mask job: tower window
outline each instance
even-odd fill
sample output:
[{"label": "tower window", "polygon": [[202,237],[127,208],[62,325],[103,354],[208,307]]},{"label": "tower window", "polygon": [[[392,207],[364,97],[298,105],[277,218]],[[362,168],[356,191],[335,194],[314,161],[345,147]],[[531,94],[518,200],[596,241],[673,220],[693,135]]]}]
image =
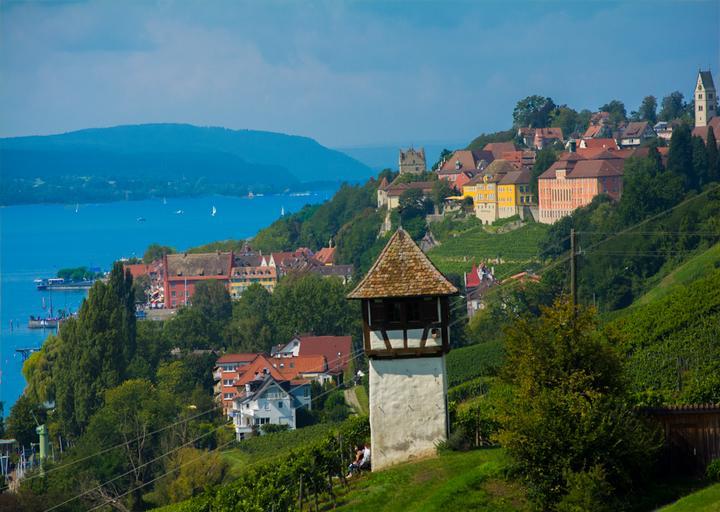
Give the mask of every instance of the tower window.
[{"label": "tower window", "polygon": [[703,111],[703,106],[701,105],[699,105],[698,108],[699,111]]},{"label": "tower window", "polygon": [[699,93],[698,95],[698,99],[703,99],[703,97],[702,93]]}]

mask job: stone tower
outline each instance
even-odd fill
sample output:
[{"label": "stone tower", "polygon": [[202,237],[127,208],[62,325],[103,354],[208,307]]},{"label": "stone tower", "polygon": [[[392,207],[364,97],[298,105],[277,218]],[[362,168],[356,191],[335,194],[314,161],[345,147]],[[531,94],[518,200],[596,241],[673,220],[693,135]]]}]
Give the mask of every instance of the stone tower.
[{"label": "stone tower", "polygon": [[369,359],[370,415],[372,462],[373,471],[409,460],[435,455],[437,443],[448,438],[447,387],[445,356],[449,349],[449,297],[458,291],[434,266],[404,230],[399,228],[391,238],[366,276],[347,298],[362,300],[364,350]]},{"label": "stone tower", "polygon": [[410,148],[406,150],[401,149],[399,152],[399,170],[400,174],[410,173],[411,174],[420,174],[426,172],[426,162],[424,148],[417,150]]},{"label": "stone tower", "polygon": [[711,71],[699,71],[696,85],[694,98],[695,106],[695,127],[702,127],[707,126],[711,118],[717,116],[717,97],[716,90],[714,85]]}]

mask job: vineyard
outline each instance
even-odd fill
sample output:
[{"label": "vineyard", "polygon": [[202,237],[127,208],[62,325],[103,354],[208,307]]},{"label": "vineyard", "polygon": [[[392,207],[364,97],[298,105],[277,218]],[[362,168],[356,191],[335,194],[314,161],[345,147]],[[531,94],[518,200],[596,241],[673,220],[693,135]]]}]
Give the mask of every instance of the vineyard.
[{"label": "vineyard", "polygon": [[469,346],[457,349],[451,350],[447,356],[446,362],[447,366],[448,384],[451,388],[478,377],[495,375],[502,364],[503,354],[503,347],[501,341],[494,341]]},{"label": "vineyard", "polygon": [[[314,506],[316,510],[320,502],[335,504],[339,493],[349,485],[345,477],[347,467],[353,456],[353,446],[367,441],[370,437],[368,418],[355,416],[345,421],[319,439],[298,445],[284,444],[288,437],[274,437],[264,448],[281,450],[277,457],[250,466],[238,474],[232,482],[185,501],[158,509],[163,512],[222,512],[230,510],[241,510],[245,512],[260,512],[271,511],[284,512],[300,510]],[[251,451],[261,449],[255,446]]]},{"label": "vineyard", "polygon": [[316,425],[309,426],[299,429],[253,437],[238,444],[237,448],[222,452],[222,456],[230,465],[231,474],[239,474],[249,466],[261,463],[267,463],[272,460],[283,456],[296,447],[306,444],[317,442],[338,428],[331,423],[321,423]]},{"label": "vineyard", "polygon": [[441,272],[448,274],[461,274],[470,270],[473,264],[484,262],[493,267],[498,277],[505,277],[537,265],[539,261],[539,244],[548,229],[544,224],[530,223],[512,231],[497,234],[487,232],[483,227],[479,226],[457,233],[453,233],[439,246],[434,248],[428,252],[428,256]]}]

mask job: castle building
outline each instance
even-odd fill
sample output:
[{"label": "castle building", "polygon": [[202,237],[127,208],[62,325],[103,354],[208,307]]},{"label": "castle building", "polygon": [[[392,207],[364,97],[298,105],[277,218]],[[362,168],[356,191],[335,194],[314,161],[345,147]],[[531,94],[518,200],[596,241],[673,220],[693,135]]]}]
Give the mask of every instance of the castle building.
[{"label": "castle building", "polygon": [[363,340],[365,352],[369,359],[370,420],[373,471],[406,461],[436,455],[436,445],[448,437],[447,382],[445,356],[450,347],[449,334],[449,297],[459,291],[435,267],[403,229],[397,229],[366,276],[347,298],[360,300],[363,319]]},{"label": "castle building", "polygon": [[417,150],[410,148],[406,150],[401,149],[399,152],[399,170],[400,174],[421,174],[426,172],[426,161],[424,147]]},{"label": "castle building", "polygon": [[713,80],[711,71],[699,71],[694,95],[695,111],[695,127],[703,127],[708,125],[711,119],[717,115],[717,95]]}]

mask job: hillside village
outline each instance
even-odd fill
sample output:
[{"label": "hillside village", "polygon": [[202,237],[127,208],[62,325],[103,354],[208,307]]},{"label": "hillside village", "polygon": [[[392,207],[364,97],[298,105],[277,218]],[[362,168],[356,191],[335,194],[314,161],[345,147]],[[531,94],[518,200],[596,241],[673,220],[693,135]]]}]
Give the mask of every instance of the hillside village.
[{"label": "hillside village", "polygon": [[[119,262],[105,282],[97,282],[77,317],[69,320],[24,366],[28,389],[8,420],[16,444],[36,444],[35,421],[47,423],[42,450],[14,461],[12,489],[29,511],[47,498],[60,510],[102,506],[131,511],[166,506],[165,511],[296,510],[350,507],[383,488],[381,477],[404,479],[410,463],[429,464],[447,480],[474,475],[466,488],[441,491],[473,497],[491,510],[614,510],[624,499],[639,511],[659,507],[706,483],[720,456],[718,357],[718,232],[720,161],[717,156],[717,94],[711,72],[699,71],[694,87],[692,128],[684,110],[671,120],[628,119],[609,109],[590,113],[574,128],[518,125],[477,146],[445,151],[437,162],[428,162],[424,148],[401,148],[396,169],[387,169],[363,185],[344,185],[331,201],[282,218],[250,240],[230,240],[182,251],[151,246],[143,259]],[[667,484],[666,495],[643,477],[674,464],[693,477],[691,488]],[[106,435],[120,454],[98,470],[96,449]],[[372,447],[372,473],[348,466],[359,453]],[[156,431],[178,452],[161,464],[164,444],[147,442]],[[599,432],[597,443],[567,426]],[[653,324],[660,311],[669,311],[668,327]],[[83,478],[81,495],[71,493],[77,472]],[[123,486],[104,483],[123,470]],[[686,312],[688,300],[699,305]]]}]

